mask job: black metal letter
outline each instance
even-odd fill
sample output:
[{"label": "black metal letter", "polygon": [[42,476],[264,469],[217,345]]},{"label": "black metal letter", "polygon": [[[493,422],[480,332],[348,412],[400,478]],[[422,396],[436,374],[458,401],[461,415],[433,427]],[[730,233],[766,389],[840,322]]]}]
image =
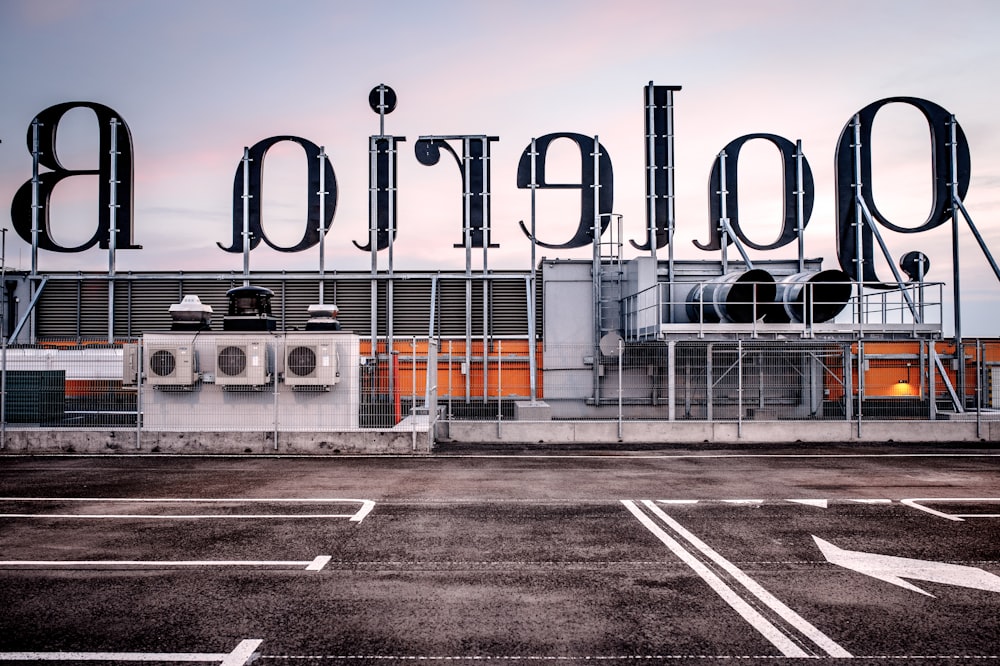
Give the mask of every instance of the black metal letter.
[{"label": "black metal letter", "polygon": [[[269,247],[281,252],[298,252],[319,244],[320,235],[319,204],[320,148],[304,138],[292,136],[276,136],[262,140],[249,149],[250,163],[249,186],[250,195],[249,206],[250,250],[255,249],[262,239]],[[269,240],[263,230],[263,222],[261,218],[261,201],[263,189],[263,164],[266,153],[273,145],[283,141],[289,141],[299,144],[305,151],[308,166],[307,191],[308,210],[305,231],[301,240],[292,247],[279,246]],[[233,243],[229,248],[217,243],[220,248],[228,252],[236,253],[243,252],[243,173],[244,167],[241,161],[234,179],[233,208]],[[322,222],[322,233],[326,234],[332,224],[337,202],[337,188],[335,174],[329,159],[323,159],[325,174],[325,218]]]},{"label": "black metal letter", "polygon": [[[397,167],[397,152],[396,143],[404,141],[405,137],[378,135],[370,137],[369,162],[370,160],[369,183],[370,192],[374,193],[374,209],[376,233],[376,250],[389,248],[390,218],[392,221],[391,235],[394,242],[398,228],[396,187]],[[371,251],[371,238],[363,245],[356,241],[352,241],[357,248],[366,251]]]},{"label": "black metal letter", "polygon": [[[602,233],[608,226],[613,206],[613,171],[611,159],[605,147],[598,143],[599,156],[598,167],[599,178],[598,211],[594,211],[594,200],[593,189],[596,183],[593,156],[595,138],[575,133],[554,133],[545,135],[535,140],[537,181],[534,185],[539,189],[579,189],[581,193],[580,216],[576,232],[570,240],[561,244],[545,243],[533,237],[523,221],[519,224],[526,236],[534,242],[546,248],[563,249],[582,247],[594,241],[594,225],[595,213],[600,215],[600,229]],[[581,155],[581,177],[579,183],[550,183],[546,181],[545,170],[547,150],[552,141],[562,138],[570,139],[576,143]],[[523,152],[519,162],[517,176],[517,187],[521,189],[531,188],[531,144]]]},{"label": "black metal letter", "polygon": [[[490,221],[487,213],[491,182],[489,144],[494,141],[498,141],[500,137],[477,135],[437,137],[421,137],[415,144],[415,155],[420,163],[429,166],[437,164],[440,159],[440,149],[444,148],[452,155],[462,174],[463,194],[463,220],[464,228],[470,239],[470,247],[479,248],[487,247],[494,248],[500,245],[490,243]],[[448,142],[450,140],[463,140],[463,154],[460,158]],[[463,242],[454,244],[454,247],[466,247],[463,234]]]},{"label": "black metal letter", "polygon": [[[730,142],[722,151],[725,155],[726,211],[733,234],[749,247],[760,250],[771,250],[780,248],[796,240],[799,234],[795,199],[797,187],[796,162],[796,145],[787,139],[773,134],[757,133],[742,136]],[[783,216],[781,232],[776,240],[768,244],[756,243],[747,237],[739,224],[738,203],[738,160],[740,151],[744,144],[753,139],[761,139],[769,142],[777,148],[782,158],[783,174]],[[720,250],[722,246],[722,230],[718,221],[723,217],[720,198],[722,186],[722,175],[721,158],[717,157],[712,168],[709,185],[710,237],[706,244],[692,241],[698,248],[708,251]],[[802,162],[803,206],[803,230],[808,223],[814,204],[814,183],[811,169],[803,155]],[[732,244],[733,238],[727,236],[727,244]]]},{"label": "black metal letter", "polygon": [[[854,118],[848,122],[841,133],[836,153],[837,225],[837,250],[841,268],[854,280],[858,280],[857,234],[855,195],[858,176],[860,178],[861,196],[873,219],[886,228],[903,233],[916,233],[932,229],[948,221],[952,215],[950,188],[950,152],[949,134],[950,112],[935,103],[920,98],[894,97],[880,100],[868,105],[856,114],[860,121],[859,174],[855,174]],[[932,207],[927,219],[918,227],[902,227],[892,223],[879,212],[872,195],[871,135],[872,123],[877,112],[890,103],[908,104],[920,110],[928,122],[932,152]],[[963,130],[956,126],[956,144],[958,187],[959,196],[964,198],[970,184],[971,162],[969,147]],[[874,269],[873,234],[868,224],[862,224],[863,283],[881,282]]]},{"label": "black metal letter", "polygon": [[[108,107],[94,102],[68,102],[49,107],[36,116],[39,126],[39,165],[52,170],[39,173],[39,188],[38,247],[45,250],[68,253],[84,251],[96,245],[103,249],[110,248],[110,191],[107,185],[111,179],[111,121],[118,118],[117,156],[117,178],[116,249],[142,249],[133,240],[133,150],[131,132],[119,113]],[[79,175],[98,175],[98,228],[88,241],[73,247],[62,246],[50,236],[49,202],[55,186],[64,179]],[[99,153],[97,169],[77,170],[66,169],[60,162],[56,152],[56,137],[58,125],[65,113],[76,108],[90,108],[97,117],[99,128]],[[32,182],[29,178],[15,193],[11,206],[11,217],[15,232],[28,243],[32,243]],[[33,128],[28,126],[27,145],[30,154],[33,150]]]}]

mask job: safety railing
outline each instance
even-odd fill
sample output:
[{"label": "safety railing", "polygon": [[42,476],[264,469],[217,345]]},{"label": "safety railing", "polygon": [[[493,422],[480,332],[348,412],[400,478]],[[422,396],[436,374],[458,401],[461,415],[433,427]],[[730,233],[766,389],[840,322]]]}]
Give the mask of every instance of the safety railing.
[{"label": "safety railing", "polygon": [[630,341],[656,340],[672,335],[705,335],[711,333],[750,333],[783,332],[809,337],[818,331],[858,335],[868,332],[908,332],[916,335],[939,332],[943,315],[943,283],[910,283],[892,287],[879,283],[864,284],[820,279],[826,272],[811,274],[812,280],[792,281],[761,279],[753,274],[764,271],[751,271],[704,282],[662,282],[623,298],[621,311],[623,336]]}]

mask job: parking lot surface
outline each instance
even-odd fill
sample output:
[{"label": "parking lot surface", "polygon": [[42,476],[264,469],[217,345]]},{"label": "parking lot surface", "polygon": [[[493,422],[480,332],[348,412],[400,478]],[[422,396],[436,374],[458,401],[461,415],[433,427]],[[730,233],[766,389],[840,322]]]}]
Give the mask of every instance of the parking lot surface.
[{"label": "parking lot surface", "polygon": [[804,658],[833,663],[942,663],[1000,659],[1000,461],[994,449],[946,447],[804,447],[623,451],[590,449],[486,454],[473,447],[430,457],[231,458],[163,457],[0,457],[0,661],[43,661],[260,664],[460,662],[658,663],[767,662]]}]

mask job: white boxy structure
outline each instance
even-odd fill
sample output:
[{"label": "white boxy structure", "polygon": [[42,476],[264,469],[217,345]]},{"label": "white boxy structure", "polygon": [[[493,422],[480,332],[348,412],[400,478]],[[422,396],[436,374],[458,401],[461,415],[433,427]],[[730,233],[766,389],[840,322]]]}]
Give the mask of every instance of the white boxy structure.
[{"label": "white boxy structure", "polygon": [[144,429],[154,431],[337,431],[358,429],[360,401],[359,368],[359,337],[351,332],[329,331],[283,333],[251,332],[173,332],[146,333],[143,338],[143,375],[141,381],[141,409]]}]

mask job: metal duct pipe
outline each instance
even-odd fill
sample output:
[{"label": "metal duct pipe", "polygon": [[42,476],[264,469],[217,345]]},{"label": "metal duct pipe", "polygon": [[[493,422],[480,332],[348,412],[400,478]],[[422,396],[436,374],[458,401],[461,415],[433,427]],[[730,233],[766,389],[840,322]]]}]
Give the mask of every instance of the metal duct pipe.
[{"label": "metal duct pipe", "polygon": [[729,273],[709,282],[699,284],[688,294],[686,307],[689,320],[693,322],[714,323],[718,322],[749,323],[761,318],[770,311],[776,292],[775,280],[768,271],[760,269],[753,269],[748,271]]},{"label": "metal duct pipe", "polygon": [[853,288],[849,277],[842,270],[824,270],[804,272],[780,278],[776,285],[776,306],[767,317],[769,322],[821,323],[833,319],[845,308],[851,297]]}]

